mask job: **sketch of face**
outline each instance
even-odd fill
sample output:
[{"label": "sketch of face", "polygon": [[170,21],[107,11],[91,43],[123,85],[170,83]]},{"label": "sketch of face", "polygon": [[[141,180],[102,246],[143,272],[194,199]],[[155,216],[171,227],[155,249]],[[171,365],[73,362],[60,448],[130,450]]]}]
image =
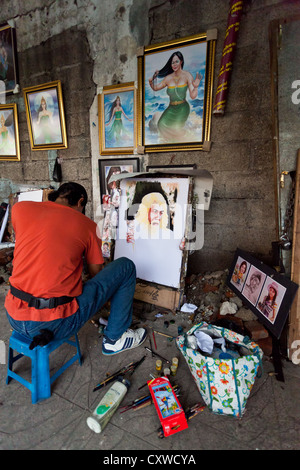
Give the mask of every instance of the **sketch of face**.
[{"label": "sketch of face", "polygon": [[174,72],[178,71],[181,67],[181,62],[178,56],[176,55],[174,55],[174,56],[171,63],[172,68]]},{"label": "sketch of face", "polygon": [[256,290],[260,283],[260,279],[255,275],[251,277],[250,282],[250,287],[252,291],[252,292]]},{"label": "sketch of face", "polygon": [[160,224],[161,219],[164,213],[164,206],[157,203],[153,203],[150,208],[148,216],[148,219],[151,226],[159,226]]}]

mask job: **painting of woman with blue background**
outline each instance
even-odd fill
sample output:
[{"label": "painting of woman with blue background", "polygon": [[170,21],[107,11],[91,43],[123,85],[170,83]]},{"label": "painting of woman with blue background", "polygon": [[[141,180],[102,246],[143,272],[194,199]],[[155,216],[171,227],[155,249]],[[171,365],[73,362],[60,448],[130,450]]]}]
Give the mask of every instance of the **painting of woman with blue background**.
[{"label": "painting of woman with blue background", "polygon": [[133,154],[137,145],[136,141],[137,137],[136,126],[136,86],[134,82],[130,82],[123,84],[104,86],[102,91],[98,96],[99,135],[100,149],[100,155]]},{"label": "painting of woman with blue background", "polygon": [[105,96],[104,100],[105,116],[105,124],[106,128],[105,135],[105,146],[113,148],[117,147],[128,147],[133,146],[133,122],[134,108],[133,91],[115,94],[115,93]]},{"label": "painting of woman with blue background", "polygon": [[203,141],[203,125],[204,111],[207,44],[205,41],[194,44],[178,46],[174,48],[145,55],[144,74],[144,145],[171,144]]}]

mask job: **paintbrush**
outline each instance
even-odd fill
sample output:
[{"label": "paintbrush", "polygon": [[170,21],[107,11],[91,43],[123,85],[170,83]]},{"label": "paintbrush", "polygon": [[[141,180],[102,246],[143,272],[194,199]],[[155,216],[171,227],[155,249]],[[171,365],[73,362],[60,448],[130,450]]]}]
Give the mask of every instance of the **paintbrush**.
[{"label": "paintbrush", "polygon": [[153,354],[158,357],[162,360],[168,363],[172,363],[170,361],[164,358],[157,353],[150,349],[151,348],[146,347],[144,348]]},{"label": "paintbrush", "polygon": [[108,384],[120,375],[123,375],[127,373],[133,374],[133,373],[136,369],[144,360],[146,356],[143,356],[139,361],[133,362],[132,362],[126,366],[123,367],[119,370],[97,385],[92,391],[96,391],[100,389]]}]

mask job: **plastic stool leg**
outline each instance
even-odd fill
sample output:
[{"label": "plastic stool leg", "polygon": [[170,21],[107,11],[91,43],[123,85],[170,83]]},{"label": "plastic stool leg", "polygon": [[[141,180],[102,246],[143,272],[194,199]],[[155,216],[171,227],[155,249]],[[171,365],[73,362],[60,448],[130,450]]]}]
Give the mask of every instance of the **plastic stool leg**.
[{"label": "plastic stool leg", "polygon": [[8,357],[7,375],[6,382],[6,384],[9,384],[12,379],[13,378],[9,375],[9,371],[12,371],[13,357],[13,349],[10,347],[9,346]]},{"label": "plastic stool leg", "polygon": [[47,348],[38,346],[36,348],[36,357],[35,366],[32,367],[32,381],[34,382],[36,391],[33,394],[32,399],[35,399],[34,403],[41,400],[49,398],[51,395],[50,372],[49,365],[49,352]]}]

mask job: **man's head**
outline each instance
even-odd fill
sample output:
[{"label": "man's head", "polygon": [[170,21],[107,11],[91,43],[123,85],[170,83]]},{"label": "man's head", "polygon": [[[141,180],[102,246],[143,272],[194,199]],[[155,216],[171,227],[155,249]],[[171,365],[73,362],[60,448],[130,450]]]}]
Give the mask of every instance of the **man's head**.
[{"label": "man's head", "polygon": [[85,207],[87,203],[87,194],[85,188],[81,185],[77,183],[73,182],[67,182],[69,183],[64,183],[56,190],[52,192],[48,195],[48,199],[53,202],[54,202],[71,207],[85,214]]}]

